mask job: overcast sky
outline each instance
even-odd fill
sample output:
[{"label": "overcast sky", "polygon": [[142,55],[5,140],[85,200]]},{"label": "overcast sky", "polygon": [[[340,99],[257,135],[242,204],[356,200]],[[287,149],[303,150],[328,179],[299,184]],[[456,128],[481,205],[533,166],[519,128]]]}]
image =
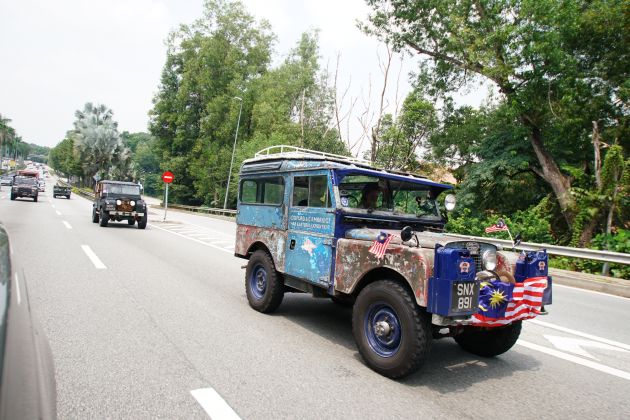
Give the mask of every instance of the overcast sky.
[{"label": "overcast sky", "polygon": [[[152,99],[158,89],[160,75],[165,59],[164,41],[169,33],[181,23],[190,23],[202,16],[202,0],[3,0],[0,4],[0,114],[12,120],[12,125],[26,142],[53,147],[63,139],[66,132],[73,128],[74,112],[87,102],[102,103],[112,109],[120,131],[147,131],[148,113],[152,106]],[[359,98],[354,111],[365,109],[371,79],[373,102],[383,85],[377,50],[383,58],[386,49],[375,40],[361,33],[356,27],[356,20],[364,20],[369,12],[364,0],[243,0],[246,7],[257,19],[268,19],[278,39],[274,61],[279,62],[296,43],[303,31],[320,29],[321,64],[333,71],[337,54],[341,54],[340,72],[343,77],[338,86],[345,88],[351,82],[348,98]],[[390,113],[409,90],[407,73],[414,67],[413,59],[405,59],[398,95],[394,76],[388,96]],[[397,63],[392,75],[398,74]]]}]

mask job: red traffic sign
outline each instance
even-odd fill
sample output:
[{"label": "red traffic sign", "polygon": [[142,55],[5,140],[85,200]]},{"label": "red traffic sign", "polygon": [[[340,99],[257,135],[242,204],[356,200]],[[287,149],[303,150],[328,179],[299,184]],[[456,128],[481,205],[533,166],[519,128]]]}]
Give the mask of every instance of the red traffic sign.
[{"label": "red traffic sign", "polygon": [[174,175],[169,171],[167,171],[162,174],[162,180],[166,183],[172,183],[174,179]]}]

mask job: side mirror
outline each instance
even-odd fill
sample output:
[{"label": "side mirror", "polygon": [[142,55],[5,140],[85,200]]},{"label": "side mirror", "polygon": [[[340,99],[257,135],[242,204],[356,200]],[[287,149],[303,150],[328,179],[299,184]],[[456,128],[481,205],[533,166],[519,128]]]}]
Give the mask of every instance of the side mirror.
[{"label": "side mirror", "polygon": [[518,246],[522,241],[522,237],[521,232],[514,237],[514,246]]},{"label": "side mirror", "polygon": [[408,241],[412,238],[413,232],[412,228],[410,226],[406,226],[401,230],[401,234],[400,235],[403,242],[407,242]]}]

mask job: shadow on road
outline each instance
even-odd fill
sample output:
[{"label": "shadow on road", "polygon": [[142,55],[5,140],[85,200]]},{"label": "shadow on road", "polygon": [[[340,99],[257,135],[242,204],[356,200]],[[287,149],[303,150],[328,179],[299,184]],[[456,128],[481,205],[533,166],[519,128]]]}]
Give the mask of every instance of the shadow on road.
[{"label": "shadow on road", "polygon": [[[424,365],[417,373],[397,381],[400,384],[415,387],[426,387],[440,393],[462,392],[488,380],[505,378],[521,371],[537,371],[541,363],[533,357],[519,352],[514,348],[503,355],[493,358],[484,358],[473,355],[461,349],[452,338],[433,340],[431,350]],[[315,299],[309,296],[287,293],[282,304],[273,316],[280,316],[324,338],[353,352],[354,359],[365,364],[357,350],[352,333],[352,309],[340,306],[327,299]]]}]

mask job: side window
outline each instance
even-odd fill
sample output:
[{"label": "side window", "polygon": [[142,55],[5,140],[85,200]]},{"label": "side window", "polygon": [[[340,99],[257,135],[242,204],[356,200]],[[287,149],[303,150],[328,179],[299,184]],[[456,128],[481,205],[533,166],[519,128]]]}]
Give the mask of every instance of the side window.
[{"label": "side window", "polygon": [[328,179],[326,175],[317,175],[315,176],[302,176],[294,178],[293,206],[310,207],[316,207],[320,208],[325,207],[331,207],[331,201],[328,192]]},{"label": "side window", "polygon": [[248,203],[255,203],[257,194],[257,182],[250,180],[246,180],[242,182],[241,189],[241,202]]},{"label": "side window", "polygon": [[241,181],[240,192],[240,202],[246,204],[256,204],[279,205],[283,203],[284,189],[283,177],[274,177],[272,178],[250,179]]}]

